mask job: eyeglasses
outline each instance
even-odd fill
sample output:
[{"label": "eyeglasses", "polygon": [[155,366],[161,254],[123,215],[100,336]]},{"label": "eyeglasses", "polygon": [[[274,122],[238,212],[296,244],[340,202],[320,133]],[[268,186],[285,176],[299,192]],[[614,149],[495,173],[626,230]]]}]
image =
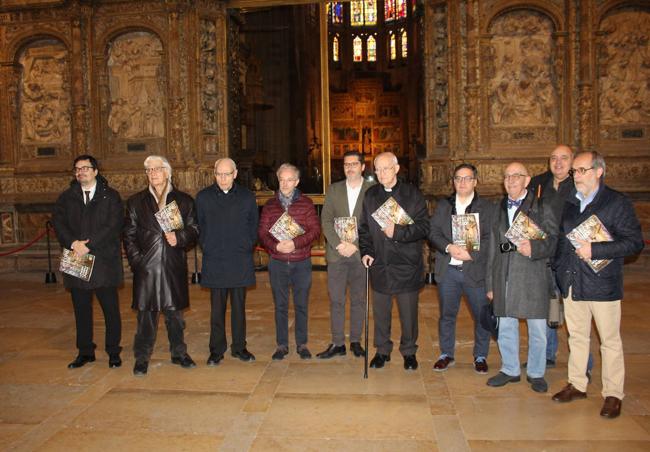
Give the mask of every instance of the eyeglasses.
[{"label": "eyeglasses", "polygon": [[576,174],[577,173],[581,175],[581,176],[586,174],[587,172],[588,171],[594,169],[593,165],[592,167],[587,168],[581,167],[577,168],[573,168],[568,172],[572,175]]},{"label": "eyeglasses", "polygon": [[354,168],[361,165],[361,163],[357,161],[355,162],[344,163],[344,168]]},{"label": "eyeglasses", "polygon": [[476,179],[472,176],[455,176],[452,178],[454,182],[458,183],[462,183],[463,182],[468,183]]},{"label": "eyeglasses", "polygon": [[165,167],[159,166],[161,167],[156,167],[146,168],[145,171],[146,174],[157,174],[162,172],[164,168]]},{"label": "eyeglasses", "polygon": [[504,180],[507,181],[516,181],[523,177],[527,177],[527,175],[526,174],[514,173],[516,174],[504,175]]},{"label": "eyeglasses", "polygon": [[74,167],[72,171],[74,175],[75,174],[80,173],[85,173],[94,170],[94,167],[90,166],[83,166],[79,167]]},{"label": "eyeglasses", "polygon": [[389,166],[391,167],[375,168],[375,172],[380,174],[389,172],[394,171],[395,167],[396,166]]},{"label": "eyeglasses", "polygon": [[221,178],[226,178],[232,176],[234,173],[234,171],[222,173],[218,172],[215,171],[215,176]]},{"label": "eyeglasses", "polygon": [[282,183],[288,183],[297,181],[299,179],[294,178],[291,178],[287,179],[279,179],[279,182]]}]

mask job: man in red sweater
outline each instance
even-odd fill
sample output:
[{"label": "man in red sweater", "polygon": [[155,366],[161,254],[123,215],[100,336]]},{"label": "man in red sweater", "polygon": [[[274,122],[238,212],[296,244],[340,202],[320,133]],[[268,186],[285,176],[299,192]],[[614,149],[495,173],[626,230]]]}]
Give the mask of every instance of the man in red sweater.
[{"label": "man in red sweater", "polygon": [[[282,360],[288,353],[288,308],[289,288],[293,287],[293,295],[295,315],[295,336],[297,352],[302,359],[311,359],[311,354],[307,347],[308,333],[308,302],[312,279],[311,253],[311,243],[320,236],[320,223],[312,201],[297,189],[300,173],[297,167],[288,163],[283,163],[276,172],[280,187],[275,196],[266,203],[262,211],[258,229],[259,239],[269,255],[269,273],[275,308],[276,340],[277,348],[271,359]],[[277,227],[276,222],[286,212],[291,219],[283,222],[284,227]]]}]

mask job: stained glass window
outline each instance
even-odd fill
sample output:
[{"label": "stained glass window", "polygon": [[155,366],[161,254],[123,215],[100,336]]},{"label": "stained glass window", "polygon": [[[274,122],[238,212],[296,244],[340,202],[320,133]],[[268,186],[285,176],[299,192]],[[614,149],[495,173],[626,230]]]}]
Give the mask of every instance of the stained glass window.
[{"label": "stained glass window", "polygon": [[376,60],[376,41],[375,37],[371,35],[367,40],[367,60],[370,62],[375,62]]},{"label": "stained glass window", "polygon": [[406,18],[407,14],[407,0],[397,0],[397,9],[396,11],[398,20],[399,19]]},{"label": "stained glass window", "polygon": [[362,26],[364,25],[369,26],[376,25],[377,21],[377,0],[354,0],[350,2],[351,12],[351,26]]},{"label": "stained glass window", "polygon": [[385,0],[384,5],[384,18],[386,22],[388,22],[394,20],[395,16],[395,1],[397,0]]},{"label": "stained glass window", "polygon": [[389,42],[390,58],[391,60],[395,60],[397,57],[397,50],[396,37],[394,33],[391,33]]},{"label": "stained glass window", "polygon": [[406,30],[402,30],[401,33],[401,52],[402,58],[406,58],[408,55],[408,41],[407,34]]},{"label": "stained glass window", "polygon": [[339,60],[339,40],[338,35],[334,36],[333,40],[332,57],[334,62],[338,62]]},{"label": "stained glass window", "polygon": [[363,0],[357,0],[355,1],[351,1],[350,5],[351,9],[351,26],[359,26],[364,24],[363,17]]},{"label": "stained glass window", "polygon": [[362,39],[358,36],[356,36],[353,41],[353,61],[356,62],[361,62],[362,60]]},{"label": "stained glass window", "polygon": [[366,26],[376,25],[377,21],[377,0],[365,0],[364,4],[365,4],[364,8],[365,24]]},{"label": "stained glass window", "polygon": [[328,15],[332,24],[343,24],[343,2],[330,2],[328,5]]}]

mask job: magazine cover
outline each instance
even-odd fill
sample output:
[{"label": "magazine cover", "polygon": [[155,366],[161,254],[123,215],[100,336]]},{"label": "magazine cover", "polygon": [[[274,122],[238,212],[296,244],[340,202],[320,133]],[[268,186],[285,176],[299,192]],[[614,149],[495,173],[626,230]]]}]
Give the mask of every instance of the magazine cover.
[{"label": "magazine cover", "polygon": [[372,216],[383,230],[387,226],[389,221],[392,221],[394,224],[405,225],[413,224],[414,222],[410,217],[391,195],[374,213],[373,211]]},{"label": "magazine cover", "polygon": [[[604,225],[596,215],[592,215],[579,225],[567,234],[567,237],[576,249],[580,246],[576,240],[580,240],[592,242],[603,242],[612,241],[613,239],[611,235]],[[603,259],[599,260],[591,260],[587,262],[594,272],[598,272],[608,265],[612,261],[608,259]]]},{"label": "magazine cover", "polygon": [[467,252],[480,250],[480,232],[479,213],[468,213],[470,214],[452,215],[452,236],[453,244],[466,248]]},{"label": "magazine cover", "polygon": [[181,213],[176,202],[173,201],[154,214],[156,218],[163,231],[166,233],[182,229],[184,225]]},{"label": "magazine cover", "polygon": [[353,217],[334,217],[334,227],[335,231],[340,239],[345,242],[354,243],[358,238],[357,222],[356,217],[352,216]]},{"label": "magazine cover", "polygon": [[290,240],[305,233],[304,229],[285,211],[278,219],[270,229],[269,232],[279,241]]},{"label": "magazine cover", "polygon": [[545,232],[527,215],[521,211],[520,211],[515,218],[507,232],[505,233],[505,237],[511,242],[516,244],[518,242],[524,240],[542,240],[546,238]]},{"label": "magazine cover", "polygon": [[90,280],[92,273],[95,259],[94,255],[89,254],[79,257],[72,251],[68,249],[63,249],[59,269],[63,273],[79,278],[87,282]]}]

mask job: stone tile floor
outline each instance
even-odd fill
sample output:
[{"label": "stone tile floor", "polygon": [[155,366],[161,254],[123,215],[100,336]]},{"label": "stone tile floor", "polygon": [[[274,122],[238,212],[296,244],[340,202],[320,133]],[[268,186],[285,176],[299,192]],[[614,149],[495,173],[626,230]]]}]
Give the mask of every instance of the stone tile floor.
[{"label": "stone tile floor", "polygon": [[[207,367],[209,328],[209,291],[191,286],[191,309],[186,312],[186,342],[199,367],[187,371],[171,364],[163,321],[148,376],[139,379],[132,376],[135,315],[130,309],[130,282],[120,292],[123,321],[123,368],[109,369],[103,347],[103,321],[99,307],[95,303],[97,361],[74,371],[65,367],[76,355],[74,325],[71,302],[62,284],[44,285],[42,274],[0,274],[0,450],[41,451],[151,450],[316,451],[463,451],[468,450],[493,451],[623,451],[650,450],[650,344],[648,336],[647,270],[633,267],[627,268],[622,332],[626,356],[626,397],[621,418],[610,420],[600,418],[600,362],[596,334],[592,343],[596,365],[588,399],[561,406],[549,398],[565,384],[567,355],[566,332],[561,332],[557,367],[546,372],[551,389],[548,394],[535,394],[524,381],[501,388],[486,387],[486,377],[472,372],[472,324],[466,305],[460,311],[457,333],[456,366],[443,374],[430,370],[439,352],[437,346],[437,294],[434,286],[426,286],[420,297],[419,370],[406,373],[397,350],[385,369],[370,371],[369,379],[363,380],[363,360],[350,355],[329,360],[300,361],[293,343],[287,360],[276,362],[269,359],[275,347],[272,297],[266,272],[257,274],[257,286],[248,292],[248,349],[258,357],[254,363],[243,363],[227,355],[219,367]],[[313,354],[323,350],[329,342],[329,310],[325,272],[315,272],[310,305],[310,347]],[[499,369],[499,353],[493,342],[489,362],[491,376]],[[399,342],[399,320],[394,309],[393,340]]]}]

